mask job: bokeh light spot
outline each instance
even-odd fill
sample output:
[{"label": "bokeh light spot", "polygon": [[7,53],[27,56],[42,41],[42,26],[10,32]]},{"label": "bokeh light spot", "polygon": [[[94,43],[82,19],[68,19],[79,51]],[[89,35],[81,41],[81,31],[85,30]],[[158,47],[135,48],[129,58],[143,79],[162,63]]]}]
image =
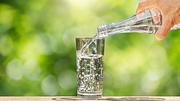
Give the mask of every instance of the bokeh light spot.
[{"label": "bokeh light spot", "polygon": [[8,77],[14,80],[20,80],[22,78],[23,74],[23,69],[22,71],[23,65],[21,61],[17,59],[13,59],[13,60],[9,62],[6,69],[6,74],[7,72]]},{"label": "bokeh light spot", "polygon": [[52,75],[48,75],[48,76],[44,78],[41,84],[41,88],[44,94],[47,95],[56,95],[58,93],[59,89],[59,87],[57,83],[56,78]]}]

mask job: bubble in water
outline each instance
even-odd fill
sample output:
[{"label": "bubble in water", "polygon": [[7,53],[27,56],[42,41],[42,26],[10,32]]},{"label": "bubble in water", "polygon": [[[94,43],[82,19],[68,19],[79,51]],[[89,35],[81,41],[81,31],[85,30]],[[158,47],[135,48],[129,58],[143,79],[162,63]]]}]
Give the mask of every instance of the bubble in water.
[{"label": "bubble in water", "polygon": [[96,55],[98,54],[90,55],[83,55],[83,57],[81,54],[78,54],[82,56],[76,56],[78,57],[77,60],[79,64],[77,65],[79,66],[77,72],[78,70],[78,93],[89,93],[101,95],[103,86],[102,84],[103,82],[103,71],[102,73],[103,68],[103,64],[102,55]]}]

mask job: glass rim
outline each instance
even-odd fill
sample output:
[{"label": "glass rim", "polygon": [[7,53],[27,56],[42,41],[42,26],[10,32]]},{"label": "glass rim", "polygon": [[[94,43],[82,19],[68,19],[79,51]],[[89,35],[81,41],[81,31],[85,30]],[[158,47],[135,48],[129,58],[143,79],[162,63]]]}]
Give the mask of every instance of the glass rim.
[{"label": "glass rim", "polygon": [[[93,37],[77,37],[74,39],[78,40],[82,40],[87,39],[85,40],[93,39]],[[101,39],[95,39],[98,40],[105,40],[103,38]]]},{"label": "glass rim", "polygon": [[76,37],[75,39],[77,40],[78,39],[92,39],[92,37]]}]

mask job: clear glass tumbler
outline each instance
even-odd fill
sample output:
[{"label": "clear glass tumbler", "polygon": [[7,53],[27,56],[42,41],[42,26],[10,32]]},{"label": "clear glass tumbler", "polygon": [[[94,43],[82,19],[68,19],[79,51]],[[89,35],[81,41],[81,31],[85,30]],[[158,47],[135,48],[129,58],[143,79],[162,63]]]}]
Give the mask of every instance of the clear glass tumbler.
[{"label": "clear glass tumbler", "polygon": [[84,45],[88,42],[92,40],[92,38],[76,38],[76,54],[77,72],[77,83],[78,85],[77,90],[77,94],[78,96],[93,97],[99,97],[102,95],[103,87],[103,64],[104,46],[104,39],[98,39],[91,43],[87,48],[87,52],[84,54],[81,53],[81,50]]}]

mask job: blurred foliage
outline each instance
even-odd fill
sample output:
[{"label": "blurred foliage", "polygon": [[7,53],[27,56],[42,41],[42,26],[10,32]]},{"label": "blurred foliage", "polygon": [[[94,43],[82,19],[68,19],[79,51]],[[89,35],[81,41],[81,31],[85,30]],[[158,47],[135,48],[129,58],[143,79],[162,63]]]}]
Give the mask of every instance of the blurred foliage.
[{"label": "blurred foliage", "polygon": [[[96,32],[96,27],[101,24],[108,23],[124,19],[134,14],[138,0],[69,0],[1,0],[0,3],[0,95],[76,95],[76,61],[75,38],[78,37],[82,37],[93,36]],[[115,95],[180,95],[180,66],[179,62],[180,58],[180,49],[179,45],[180,41],[180,30],[171,31],[171,32],[165,40],[161,42],[157,42],[152,35],[140,33],[131,33],[111,36],[106,39],[106,44],[104,60],[104,95],[114,96]]]}]

